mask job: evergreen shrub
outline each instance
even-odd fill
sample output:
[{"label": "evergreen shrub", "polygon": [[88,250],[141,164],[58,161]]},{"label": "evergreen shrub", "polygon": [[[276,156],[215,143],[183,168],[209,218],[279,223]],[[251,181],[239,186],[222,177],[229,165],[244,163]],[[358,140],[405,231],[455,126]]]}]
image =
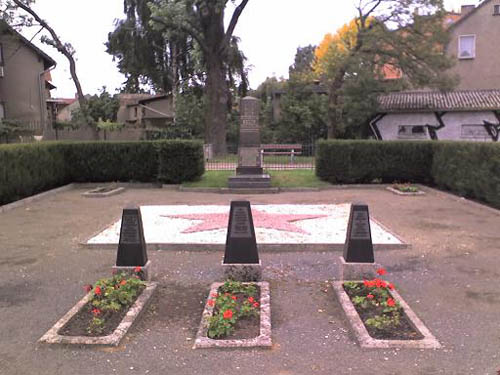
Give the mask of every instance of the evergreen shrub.
[{"label": "evergreen shrub", "polygon": [[29,144],[0,145],[0,206],[7,203],[72,182],[150,182],[179,183],[200,178],[204,171],[203,147],[202,142],[169,140],[169,141],[101,142],[48,142]]},{"label": "evergreen shrub", "polygon": [[464,196],[480,200],[488,203],[496,207],[500,208],[500,144],[496,143],[464,142],[440,142],[435,144],[434,149],[434,160],[432,170],[432,174],[435,184],[441,188],[450,190]]},{"label": "evergreen shrub", "polygon": [[181,140],[163,140],[155,142],[159,159],[158,180],[163,183],[180,183],[184,181],[192,181],[200,178],[204,172],[204,163],[203,144],[201,141]]},{"label": "evergreen shrub", "polygon": [[419,141],[411,142],[389,141],[385,142],[375,141],[347,140],[330,140],[328,141],[320,141],[317,148],[316,173],[319,178],[332,183],[368,183],[378,180],[382,182],[391,183],[395,181],[407,181],[425,183],[431,182],[431,172],[433,152],[432,143]]},{"label": "evergreen shrub", "polygon": [[0,205],[8,203],[64,184],[70,181],[67,173],[64,155],[61,148],[56,143],[48,143],[40,144],[18,144],[2,145],[0,148]]}]

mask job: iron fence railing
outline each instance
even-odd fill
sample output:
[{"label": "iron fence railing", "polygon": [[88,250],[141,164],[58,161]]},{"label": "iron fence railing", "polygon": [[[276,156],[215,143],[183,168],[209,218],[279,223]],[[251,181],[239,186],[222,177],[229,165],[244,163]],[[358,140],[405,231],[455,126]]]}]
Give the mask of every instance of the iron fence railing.
[{"label": "iron fence railing", "polygon": [[[284,170],[305,169],[314,170],[315,166],[315,151],[314,144],[262,144],[260,151],[261,164],[265,170]],[[236,170],[238,163],[238,154],[236,145],[228,145],[228,154],[221,156],[212,156],[206,145],[205,150],[205,170]]]}]

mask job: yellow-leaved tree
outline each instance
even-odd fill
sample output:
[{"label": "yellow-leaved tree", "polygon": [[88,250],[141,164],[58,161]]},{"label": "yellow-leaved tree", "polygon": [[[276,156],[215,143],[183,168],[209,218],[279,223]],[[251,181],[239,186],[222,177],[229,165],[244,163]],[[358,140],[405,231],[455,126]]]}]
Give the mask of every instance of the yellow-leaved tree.
[{"label": "yellow-leaved tree", "polygon": [[363,122],[376,111],[378,95],[383,92],[410,87],[430,87],[449,88],[454,84],[454,80],[443,72],[453,64],[442,52],[442,47],[448,42],[448,33],[444,26],[443,18],[445,15],[442,0],[360,0],[356,8],[358,16],[337,30],[336,34],[327,34],[315,51],[314,73],[328,86],[329,100],[329,111],[328,138],[348,137],[359,136],[363,131],[349,131],[355,128],[361,129]]}]

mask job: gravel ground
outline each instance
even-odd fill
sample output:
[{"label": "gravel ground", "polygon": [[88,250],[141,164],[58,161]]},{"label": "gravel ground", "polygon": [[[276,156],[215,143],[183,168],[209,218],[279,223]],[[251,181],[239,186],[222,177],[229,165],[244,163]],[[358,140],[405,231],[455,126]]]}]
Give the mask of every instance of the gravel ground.
[{"label": "gravel ground", "polygon": [[[180,192],[163,189],[129,189],[123,194],[101,199],[82,198],[83,187],[79,187],[0,214],[0,374],[228,374],[405,374],[486,374],[495,375],[500,366],[500,333],[498,319],[500,299],[495,282],[500,278],[497,256],[500,250],[500,213],[431,189],[426,196],[410,197],[396,196],[382,188],[353,188],[311,192],[262,195],[228,195]],[[227,204],[233,199],[247,199],[256,204],[335,204],[363,201],[369,204],[371,216],[414,246],[409,250],[379,250],[374,257],[389,270],[386,279],[394,283],[403,297],[443,345],[440,350],[390,349],[363,349],[359,348],[328,283],[337,277],[340,252],[261,252],[265,281],[270,281],[273,349],[191,349],[210,284],[221,279],[221,252],[184,252],[150,251],[149,256],[153,263],[153,279],[160,283],[159,290],[147,312],[117,348],[89,348],[38,344],[37,340],[83,296],[83,285],[109,275],[117,253],[111,250],[83,248],[80,244],[120,217],[122,208],[128,204]]]}]

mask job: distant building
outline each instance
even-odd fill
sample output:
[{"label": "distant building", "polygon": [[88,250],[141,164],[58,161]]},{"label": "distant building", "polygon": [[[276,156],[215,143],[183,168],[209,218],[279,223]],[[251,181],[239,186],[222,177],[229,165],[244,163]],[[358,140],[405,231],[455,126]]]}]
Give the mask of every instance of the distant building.
[{"label": "distant building", "polygon": [[49,56],[3,21],[0,21],[0,119],[9,119],[18,121],[33,130],[38,135],[42,134],[49,124],[48,118],[47,101],[50,96],[50,90],[56,87],[50,83],[50,70],[56,66],[56,62]]},{"label": "distant building", "polygon": [[471,5],[462,6],[461,17],[451,23],[449,27],[451,38],[446,49],[447,55],[456,60],[456,65],[449,71],[460,76],[459,90],[496,89],[500,89],[500,50],[496,47],[498,43],[500,34],[500,0],[485,0],[477,6]]},{"label": "distant building", "polygon": [[376,138],[380,140],[452,140],[497,142],[499,138],[500,126],[500,89],[494,90],[472,90],[441,92],[400,92],[383,95],[379,97],[380,113],[369,123]]},{"label": "distant building", "polygon": [[154,96],[147,94],[119,94],[120,105],[117,117],[117,121],[126,124],[149,129],[162,128],[172,123],[174,118],[174,113],[172,99],[171,95],[158,95]]}]

